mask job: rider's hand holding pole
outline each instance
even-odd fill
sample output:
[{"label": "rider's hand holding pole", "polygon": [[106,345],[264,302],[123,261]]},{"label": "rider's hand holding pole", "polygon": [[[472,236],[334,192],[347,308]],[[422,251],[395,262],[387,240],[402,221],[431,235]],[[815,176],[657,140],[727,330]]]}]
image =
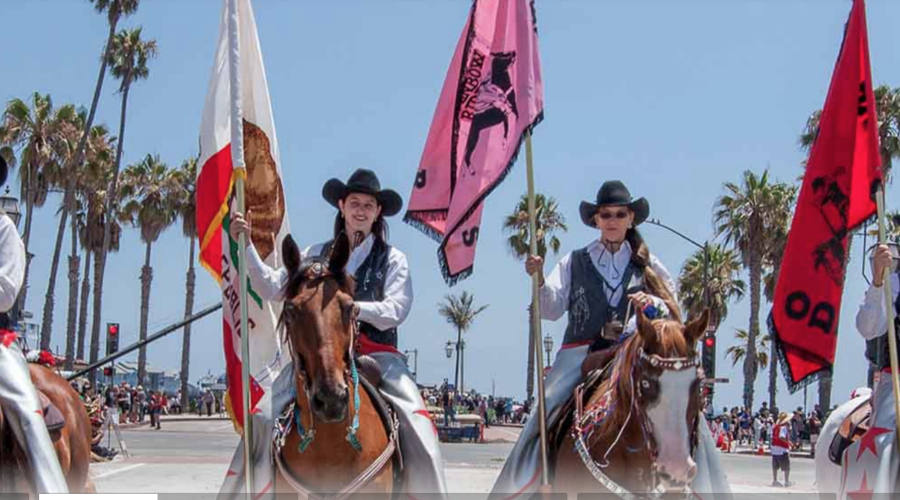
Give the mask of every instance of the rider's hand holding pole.
[{"label": "rider's hand holding pole", "polygon": [[526,261],[525,266],[526,271],[529,276],[533,275],[536,271],[538,273],[539,281],[539,285],[542,287],[544,284],[543,263],[543,258],[539,256],[529,255]]},{"label": "rider's hand holding pole", "polygon": [[873,276],[872,285],[878,288],[883,287],[883,279],[885,275],[884,271],[890,267],[893,260],[893,256],[888,245],[879,244],[874,251],[873,260]]}]

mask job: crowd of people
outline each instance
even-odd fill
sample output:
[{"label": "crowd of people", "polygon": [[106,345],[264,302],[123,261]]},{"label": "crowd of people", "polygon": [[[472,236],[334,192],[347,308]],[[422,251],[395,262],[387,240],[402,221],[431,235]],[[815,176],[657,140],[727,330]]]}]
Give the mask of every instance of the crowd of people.
[{"label": "crowd of people", "polygon": [[806,413],[799,407],[790,415],[775,408],[769,408],[765,401],[758,411],[752,413],[744,407],[723,408],[721,413],[707,419],[712,433],[719,448],[725,452],[734,452],[739,447],[744,446],[753,450],[758,450],[767,446],[771,448],[775,430],[782,415],[788,419],[785,424],[790,444],[790,451],[800,451],[805,443],[809,444],[810,456],[814,456],[816,443],[826,415],[817,404],[812,411]]},{"label": "crowd of people", "polygon": [[522,403],[508,397],[495,397],[491,395],[482,395],[473,390],[467,393],[462,393],[445,384],[435,390],[423,389],[420,394],[429,407],[440,409],[443,415],[443,425],[448,426],[454,425],[457,421],[456,416],[462,414],[473,414],[479,416],[486,428],[493,424],[525,424],[533,402],[529,400]]}]

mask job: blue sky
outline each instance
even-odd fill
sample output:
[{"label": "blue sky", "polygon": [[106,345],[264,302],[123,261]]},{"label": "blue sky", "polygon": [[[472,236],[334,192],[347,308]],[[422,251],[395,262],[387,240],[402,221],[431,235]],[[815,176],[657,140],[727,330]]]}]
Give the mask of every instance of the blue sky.
[{"label": "blue sky", "polygon": [[[557,198],[571,230],[562,236],[564,252],[585,246],[597,233],[581,224],[577,211],[579,200],[592,199],[603,180],[618,178],[651,203],[651,215],[699,241],[713,238],[712,207],[726,181],[739,181],[742,171],[769,168],[777,180],[794,181],[802,172],[797,139],[810,112],[823,105],[851,1],[847,0],[542,0],[537,6],[545,91],[545,121],[535,130],[534,143],[537,189]],[[334,212],[320,197],[321,185],[331,177],[345,178],[358,166],[376,169],[383,183],[408,197],[444,76],[471,3],[466,0],[255,0],[254,6],[268,76],[293,234],[304,245],[328,237]],[[524,396],[529,279],[503,246],[502,219],[526,188],[523,160],[487,201],[474,276],[449,290],[440,277],[435,243],[398,219],[391,221],[391,241],[408,255],[414,279],[415,307],[400,333],[401,349],[419,349],[419,381],[429,383],[452,377],[453,363],[443,354],[443,344],[456,334],[435,312],[445,293],[475,292],[476,302],[490,304],[467,335],[466,384],[487,393]],[[135,85],[130,95],[124,152],[125,165],[153,152],[174,168],[196,151],[201,115],[217,36],[221,2],[217,0],[143,1],[137,14],[121,23],[123,28],[143,24],[145,36],[158,39],[160,56],[150,64],[150,79]],[[26,97],[35,91],[51,94],[56,103],[90,104],[107,27],[86,0],[6,0],[0,9],[7,22],[0,35],[3,75],[0,98]],[[120,253],[110,256],[102,319],[121,322],[124,344],[137,338],[143,251],[137,231],[128,230]],[[151,332],[183,316],[188,243],[174,226],[156,243],[150,318]],[[862,340],[855,331],[853,319],[864,290],[860,242],[855,245],[841,314],[834,401],[843,401],[853,388],[866,383]],[[893,25],[900,16],[900,3],[892,0],[869,0],[867,13],[875,84],[900,85],[900,34]],[[57,198],[35,218],[31,285],[27,306],[40,319],[55,234]],[[749,298],[733,305],[719,332],[719,375],[733,380],[717,389],[716,407],[740,404],[741,374],[723,356],[735,328],[748,326]],[[192,379],[224,368],[219,319],[213,316],[195,324],[192,342]],[[641,230],[653,251],[675,275],[694,247],[665,231],[648,225]],[[118,130],[120,103],[116,81],[106,79],[97,120]],[[151,363],[166,368],[179,367],[181,338],[175,334],[149,348]],[[53,345],[64,347],[67,295],[65,273],[60,271]],[[198,267],[197,309],[219,299],[216,283]],[[802,392],[790,397],[779,377],[779,405],[802,406]],[[558,347],[565,323],[543,323]],[[766,398],[767,374],[757,378],[757,402]],[[888,206],[896,208],[897,186],[888,188]]]}]

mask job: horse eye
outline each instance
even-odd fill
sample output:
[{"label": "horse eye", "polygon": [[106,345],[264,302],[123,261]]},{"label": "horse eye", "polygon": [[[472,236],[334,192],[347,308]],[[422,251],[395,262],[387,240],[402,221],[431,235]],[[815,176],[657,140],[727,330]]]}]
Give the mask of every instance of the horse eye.
[{"label": "horse eye", "polygon": [[642,380],[641,384],[643,389],[649,389],[650,387],[650,382],[646,380]]}]

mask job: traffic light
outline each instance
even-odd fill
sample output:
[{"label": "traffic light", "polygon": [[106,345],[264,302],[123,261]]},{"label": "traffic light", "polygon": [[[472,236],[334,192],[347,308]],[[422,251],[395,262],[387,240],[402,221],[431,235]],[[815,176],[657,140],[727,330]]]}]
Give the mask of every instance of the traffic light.
[{"label": "traffic light", "polygon": [[106,377],[111,379],[113,376],[113,367],[109,366],[103,368],[103,375]]},{"label": "traffic light", "polygon": [[120,329],[118,323],[107,323],[107,347],[106,354],[109,355],[116,353],[119,349],[119,337]]},{"label": "traffic light", "polygon": [[716,362],[716,338],[714,334],[710,333],[703,338],[702,353],[701,363],[707,379],[714,379],[716,376],[715,370]]}]

